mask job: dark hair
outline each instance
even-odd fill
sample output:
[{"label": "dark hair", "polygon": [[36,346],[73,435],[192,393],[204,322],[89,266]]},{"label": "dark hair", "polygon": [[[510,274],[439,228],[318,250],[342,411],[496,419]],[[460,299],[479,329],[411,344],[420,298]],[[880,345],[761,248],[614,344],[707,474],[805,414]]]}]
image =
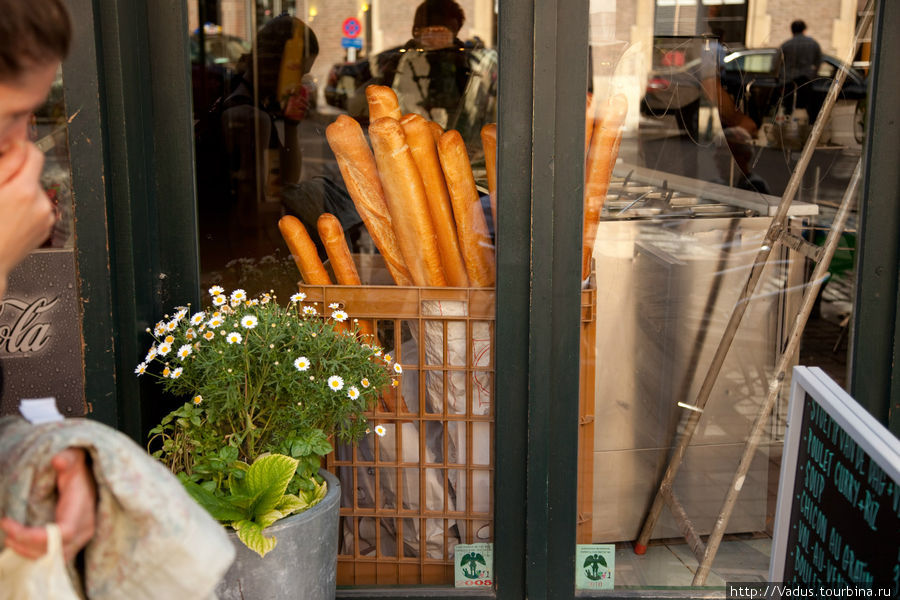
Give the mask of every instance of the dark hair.
[{"label": "dark hair", "polygon": [[19,77],[30,67],[64,59],[68,53],[72,35],[72,28],[69,14],[62,0],[0,0],[0,71],[0,80],[7,80]]},{"label": "dark hair", "polygon": [[795,35],[803,33],[807,28],[806,23],[802,20],[796,20],[791,23],[791,32]]},{"label": "dark hair", "polygon": [[453,0],[426,0],[417,7],[414,18],[413,29],[414,35],[417,28],[432,26],[445,26],[449,29],[456,35],[459,31],[465,21],[465,15],[463,9]]}]

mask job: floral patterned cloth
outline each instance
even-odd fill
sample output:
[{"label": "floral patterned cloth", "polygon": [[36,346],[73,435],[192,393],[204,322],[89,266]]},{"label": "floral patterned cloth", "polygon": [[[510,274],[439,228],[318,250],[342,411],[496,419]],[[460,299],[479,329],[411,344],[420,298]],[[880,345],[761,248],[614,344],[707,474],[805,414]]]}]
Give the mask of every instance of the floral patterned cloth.
[{"label": "floral patterned cloth", "polygon": [[[0,514],[32,526],[45,524],[53,520],[55,504],[55,480],[49,458],[67,447],[83,447],[89,452],[98,489],[96,534],[85,550],[85,592],[90,600],[192,599],[215,598],[213,590],[234,558],[234,549],[223,528],[189,497],[175,477],[126,436],[97,422],[75,419],[35,426],[15,417],[0,418]],[[4,545],[4,537],[0,531],[0,550]]]}]

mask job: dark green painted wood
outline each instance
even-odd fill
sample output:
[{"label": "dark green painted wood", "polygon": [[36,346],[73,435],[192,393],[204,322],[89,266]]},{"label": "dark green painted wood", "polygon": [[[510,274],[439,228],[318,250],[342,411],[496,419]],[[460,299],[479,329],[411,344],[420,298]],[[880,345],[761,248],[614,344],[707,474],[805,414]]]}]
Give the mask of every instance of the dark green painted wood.
[{"label": "dark green painted wood", "polygon": [[105,129],[108,215],[110,231],[117,359],[118,427],[142,443],[146,432],[172,404],[161,399],[158,387],[135,379],[132,368],[143,356],[149,343],[144,330],[175,305],[197,300],[198,292],[196,238],[191,140],[190,70],[188,66],[186,8],[183,2],[139,0],[93,0],[102,49],[100,60],[101,99],[106,109]]},{"label": "dark green painted wood", "polygon": [[503,198],[499,205],[497,245],[497,304],[495,365],[496,422],[495,493],[495,578],[498,597],[511,600],[525,597],[526,501],[526,470],[529,381],[528,372],[529,356],[532,126],[533,87],[534,83],[533,58],[534,0],[507,1],[499,3],[498,28],[500,71],[498,101],[498,195]]},{"label": "dark green painted wood", "polygon": [[577,498],[578,383],[579,355],[581,242],[584,166],[584,111],[587,79],[588,5],[586,0],[545,0],[535,5],[535,78],[532,192],[532,289],[530,322],[528,495],[527,592],[528,598],[571,598],[574,592],[574,563]]},{"label": "dark green painted wood", "polygon": [[900,26],[900,2],[881,0],[877,7],[873,32],[873,66],[870,71],[863,189],[857,255],[857,284],[851,352],[851,394],[880,421],[889,426],[895,434],[900,434],[900,374],[897,370],[896,360],[900,352],[900,326],[898,322],[900,297],[900,246],[898,242],[900,223],[900,171],[897,167],[897,158],[900,154],[900,127],[896,107],[896,98],[900,96],[900,64],[896,61],[900,53],[900,39],[896,34]]},{"label": "dark green painted wood", "polygon": [[119,412],[117,403],[112,294],[104,161],[105,156],[95,37],[93,3],[89,0],[71,0],[69,4],[74,26],[73,44],[68,58],[63,65],[63,82],[68,115],[71,119],[68,129],[74,203],[76,250],[82,311],[82,331],[84,346],[85,397],[90,412],[88,416],[111,426],[117,426]]}]

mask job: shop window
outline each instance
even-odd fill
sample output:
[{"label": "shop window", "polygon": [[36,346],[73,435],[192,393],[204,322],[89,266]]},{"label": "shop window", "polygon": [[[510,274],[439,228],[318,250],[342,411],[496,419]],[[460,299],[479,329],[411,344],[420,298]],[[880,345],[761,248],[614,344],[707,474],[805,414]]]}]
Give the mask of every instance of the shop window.
[{"label": "shop window", "polygon": [[[744,41],[748,11],[762,10],[750,3],[706,0],[658,0],[654,2],[591,2],[589,98],[587,103],[584,291],[598,291],[582,331],[582,387],[590,391],[582,404],[579,476],[576,583],[583,590],[691,587],[698,563],[680,527],[682,519],[664,504],[659,521],[645,525],[674,446],[692,416],[702,414],[672,488],[700,537],[711,531],[786,344],[812,264],[805,256],[780,244],[774,249],[704,406],[697,407],[704,381],[766,234],[816,119],[828,119],[789,213],[787,228],[799,238],[821,245],[862,151],[859,103],[865,99],[864,74],[845,63],[852,54],[854,20],[844,24],[836,7],[826,16],[820,3],[770,4],[765,10],[770,28]],[[789,389],[785,383],[746,478],[711,571],[699,585],[721,588],[725,581],[766,580]],[[852,218],[829,269],[832,275],[808,324],[800,351],[789,363],[821,366],[842,384],[846,377],[846,329],[852,305],[851,280],[856,233]],[[792,70],[791,51],[779,49],[791,36],[791,21],[808,17],[807,34],[818,42],[823,57],[802,77]],[[840,68],[849,75],[836,105],[827,117],[820,111],[829,86]]]},{"label": "shop window", "polygon": [[[316,223],[324,212],[340,220],[345,244],[353,255],[362,286],[320,286],[318,281],[300,281],[309,302],[342,303],[350,315],[373,328],[378,344],[404,368],[401,386],[386,393],[369,418],[382,428],[354,447],[339,447],[328,464],[343,483],[338,584],[454,584],[454,562],[459,544],[493,543],[493,471],[494,233],[487,168],[494,155],[483,150],[482,129],[496,122],[498,60],[496,48],[494,3],[490,0],[345,2],[219,0],[215,2],[187,0],[191,46],[198,195],[200,269],[203,289],[215,284],[255,293],[272,289],[283,302],[297,291],[301,276],[278,224],[285,215],[298,219],[315,245],[310,257],[324,262],[332,282],[346,284],[332,268]],[[408,176],[392,172],[375,147],[377,168],[359,177],[365,165],[342,148],[329,135],[340,125],[344,136],[359,132],[357,150],[368,154],[375,121],[365,89],[378,84],[397,99],[399,115],[417,115],[427,137],[411,143],[412,133],[404,132],[409,146],[428,148],[431,172],[406,150]],[[419,178],[421,209],[403,209],[388,180],[399,177]],[[440,253],[439,278],[410,265],[422,245]],[[426,214],[433,239],[409,229],[412,214]],[[459,217],[474,221],[475,231],[460,235]],[[463,218],[457,200],[471,212]],[[423,172],[431,188],[422,187]]]}]

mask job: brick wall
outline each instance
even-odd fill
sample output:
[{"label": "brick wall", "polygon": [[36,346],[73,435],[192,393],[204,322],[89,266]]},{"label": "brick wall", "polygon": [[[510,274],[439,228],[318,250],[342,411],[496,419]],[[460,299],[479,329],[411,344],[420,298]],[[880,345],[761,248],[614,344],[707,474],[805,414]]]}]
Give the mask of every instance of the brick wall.
[{"label": "brick wall", "polygon": [[770,0],[767,7],[771,20],[771,26],[768,43],[772,47],[778,46],[791,37],[790,23],[798,18],[805,21],[807,25],[807,30],[806,34],[814,38],[821,46],[823,53],[834,54],[835,50],[832,40],[834,20],[840,17],[841,0]]}]

